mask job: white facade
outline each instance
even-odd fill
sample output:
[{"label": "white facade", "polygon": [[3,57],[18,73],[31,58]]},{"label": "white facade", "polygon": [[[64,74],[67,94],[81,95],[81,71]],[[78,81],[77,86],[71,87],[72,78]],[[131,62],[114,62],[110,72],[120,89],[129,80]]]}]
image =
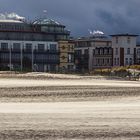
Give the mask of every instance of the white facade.
[{"label": "white facade", "polygon": [[[14,49],[14,44],[18,44],[18,48],[20,48],[18,55],[19,56],[20,54],[20,68],[22,72],[23,68],[23,62],[22,64],[23,58],[23,50],[27,49],[26,48],[26,44],[31,44],[31,54],[29,54],[32,60],[32,71],[38,67],[38,65],[34,63],[34,53],[35,49],[37,51],[40,49],[38,48],[40,44],[44,46],[44,51],[48,51],[52,49],[52,46],[50,45],[55,45],[56,48],[54,49],[58,50],[59,49],[58,44],[57,42],[53,42],[39,41],[21,41],[5,40],[0,40],[0,50],[2,50],[2,45],[3,43],[7,44],[7,48],[9,52],[9,63],[8,65],[11,71],[14,65],[11,60],[12,60],[12,55],[13,55],[11,51],[12,50]],[[50,65],[49,64],[45,64],[43,67],[44,71],[49,70]],[[16,58],[16,54],[14,54],[15,60]],[[17,59],[19,59],[18,57]]]},{"label": "white facade", "polygon": [[[37,49],[38,51],[38,44],[44,44],[45,48],[45,50],[50,50],[51,46],[50,48],[50,45],[55,44],[57,47],[56,49],[58,50],[58,43],[56,42],[52,42],[38,41],[15,41],[9,40],[11,41],[7,40],[0,40],[0,44],[3,43],[8,43],[8,48],[10,48],[8,49],[13,48],[13,44],[15,43],[19,43],[21,45],[21,49],[24,49],[27,43],[28,44],[32,44],[32,50],[33,50]],[[1,44],[0,47],[1,49]]]},{"label": "white facade", "polygon": [[134,59],[136,44],[136,37],[138,36],[134,35],[114,35],[112,36],[112,40],[113,56],[113,66],[124,66],[133,65],[134,63]]}]

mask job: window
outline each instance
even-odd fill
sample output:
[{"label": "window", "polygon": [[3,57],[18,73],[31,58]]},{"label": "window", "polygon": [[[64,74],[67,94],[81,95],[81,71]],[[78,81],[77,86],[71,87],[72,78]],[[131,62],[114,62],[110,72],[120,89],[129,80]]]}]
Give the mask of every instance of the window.
[{"label": "window", "polygon": [[38,51],[44,51],[45,49],[45,45],[43,44],[38,44]]},{"label": "window", "polygon": [[115,54],[118,55],[118,48],[115,49]]},{"label": "window", "polygon": [[112,54],[112,48],[109,49],[109,54]]},{"label": "window", "polygon": [[137,58],[140,58],[140,48],[138,49],[137,50]]},{"label": "window", "polygon": [[140,54],[140,48],[138,49],[137,50],[137,54]]},{"label": "window", "polygon": [[82,50],[76,50],[75,53],[77,55],[82,55]]},{"label": "window", "polygon": [[118,64],[116,62],[116,58],[114,58],[114,65]]},{"label": "window", "polygon": [[70,54],[68,54],[68,62],[71,63],[72,61],[72,55]]},{"label": "window", "polygon": [[130,44],[131,40],[131,38],[129,36],[127,39],[127,43]]},{"label": "window", "polygon": [[74,47],[75,48],[73,44],[72,46],[72,51],[74,51]]},{"label": "window", "polygon": [[107,48],[105,48],[104,51],[105,56],[107,53],[108,55],[108,51],[109,52]]},{"label": "window", "polygon": [[133,61],[131,57],[129,60],[129,64],[132,65],[133,63]]},{"label": "window", "polygon": [[129,63],[128,62],[128,58],[125,58],[125,64],[128,65]]},{"label": "window", "polygon": [[8,50],[8,43],[1,43],[1,50]]},{"label": "window", "polygon": [[93,55],[95,55],[95,50],[93,48]]},{"label": "window", "polygon": [[108,65],[110,63],[110,59],[108,58],[106,62],[107,62]]},{"label": "window", "polygon": [[107,42],[106,45],[109,46],[110,46],[110,42]]},{"label": "window", "polygon": [[32,44],[28,43],[25,45],[25,50],[30,51],[32,50]]},{"label": "window", "polygon": [[100,49],[96,49],[98,50],[97,54],[100,55]]},{"label": "window", "polygon": [[20,43],[13,43],[13,50],[20,50]]},{"label": "window", "polygon": [[50,44],[50,50],[52,51],[56,51],[57,49],[57,45],[55,44]]},{"label": "window", "polygon": [[127,53],[129,56],[130,52],[130,48],[127,48]]},{"label": "window", "polygon": [[102,47],[100,50],[100,54],[103,55],[104,53],[104,51]]},{"label": "window", "polygon": [[104,66],[105,61],[106,60],[102,59],[102,63]]},{"label": "window", "polygon": [[2,53],[1,55],[1,59],[4,63],[5,61],[9,62],[9,54],[7,53]]},{"label": "window", "polygon": [[100,63],[100,59],[97,59],[98,66]]},{"label": "window", "polygon": [[116,44],[118,44],[118,37],[116,37]]},{"label": "window", "polygon": [[117,58],[117,65],[119,65],[119,58]]},{"label": "window", "polygon": [[88,49],[85,49],[84,52],[85,55],[88,55],[89,52]]}]

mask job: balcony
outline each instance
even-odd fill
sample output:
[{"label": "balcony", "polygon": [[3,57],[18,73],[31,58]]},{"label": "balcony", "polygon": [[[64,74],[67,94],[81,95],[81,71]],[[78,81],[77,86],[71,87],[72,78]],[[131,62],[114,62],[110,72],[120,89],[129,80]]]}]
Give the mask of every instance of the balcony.
[{"label": "balcony", "polygon": [[0,49],[0,52],[5,53],[9,53],[10,51],[10,49]]},{"label": "balcony", "polygon": [[20,53],[21,51],[21,49],[11,49],[11,52],[14,53]]}]

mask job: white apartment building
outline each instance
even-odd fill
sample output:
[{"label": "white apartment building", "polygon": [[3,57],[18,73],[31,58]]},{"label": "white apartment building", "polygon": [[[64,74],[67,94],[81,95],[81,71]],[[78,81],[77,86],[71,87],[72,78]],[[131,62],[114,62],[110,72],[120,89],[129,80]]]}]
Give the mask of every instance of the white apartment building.
[{"label": "white apartment building", "polygon": [[112,40],[113,56],[113,66],[127,66],[135,64],[135,51],[136,47],[137,35],[125,34],[118,34],[114,35],[110,35],[112,36]]}]

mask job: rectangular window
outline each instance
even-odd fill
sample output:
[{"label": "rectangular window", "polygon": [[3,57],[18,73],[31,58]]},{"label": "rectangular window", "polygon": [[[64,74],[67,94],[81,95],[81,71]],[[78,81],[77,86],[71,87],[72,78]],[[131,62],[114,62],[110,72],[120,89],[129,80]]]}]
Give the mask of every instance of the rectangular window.
[{"label": "rectangular window", "polygon": [[125,58],[125,64],[128,65],[129,65],[128,60],[128,58]]},{"label": "rectangular window", "polygon": [[101,47],[100,52],[100,54],[103,55],[104,53],[104,51]]},{"label": "rectangular window", "polygon": [[13,43],[13,50],[20,50],[20,43]]},{"label": "rectangular window", "polygon": [[137,50],[137,54],[140,54],[140,48],[138,49]]},{"label": "rectangular window", "polygon": [[68,54],[68,62],[71,63],[72,61],[72,55],[70,54]]},{"label": "rectangular window", "polygon": [[57,49],[57,44],[50,44],[50,50],[52,51],[56,51]]},{"label": "rectangular window", "polygon": [[110,59],[108,57],[107,62],[108,65],[110,63]]},{"label": "rectangular window", "polygon": [[116,37],[116,44],[118,44],[118,37]]},{"label": "rectangular window", "polygon": [[105,64],[105,60],[103,58],[102,60],[102,64],[104,65]]},{"label": "rectangular window", "polygon": [[127,48],[127,53],[129,56],[130,52],[130,48]]},{"label": "rectangular window", "polygon": [[43,44],[38,44],[38,51],[44,51],[45,49],[45,45]]},{"label": "rectangular window", "polygon": [[112,48],[109,49],[109,53],[111,56],[112,52]]},{"label": "rectangular window", "polygon": [[118,55],[118,48],[115,49],[115,54]]},{"label": "rectangular window", "polygon": [[95,50],[93,48],[93,55],[95,55]]},{"label": "rectangular window", "polygon": [[89,54],[89,50],[87,49],[85,49],[84,52],[85,55],[88,55]]},{"label": "rectangular window", "polygon": [[81,54],[82,56],[82,50],[77,50],[76,49],[75,54],[80,56]]},{"label": "rectangular window", "polygon": [[32,51],[32,44],[28,43],[25,45],[25,50],[28,51]]},{"label": "rectangular window", "polygon": [[131,38],[129,36],[127,39],[127,43],[130,44],[131,42]]},{"label": "rectangular window", "polygon": [[108,53],[108,49],[106,47],[104,50],[104,54],[107,55]]},{"label": "rectangular window", "polygon": [[1,50],[8,50],[8,43],[1,43]]},{"label": "rectangular window", "polygon": [[119,65],[119,58],[117,58],[117,65]]},{"label": "rectangular window", "polygon": [[133,59],[131,57],[129,60],[129,64],[132,65],[133,63]]},{"label": "rectangular window", "polygon": [[116,62],[116,58],[114,58],[114,65],[118,64]]}]

